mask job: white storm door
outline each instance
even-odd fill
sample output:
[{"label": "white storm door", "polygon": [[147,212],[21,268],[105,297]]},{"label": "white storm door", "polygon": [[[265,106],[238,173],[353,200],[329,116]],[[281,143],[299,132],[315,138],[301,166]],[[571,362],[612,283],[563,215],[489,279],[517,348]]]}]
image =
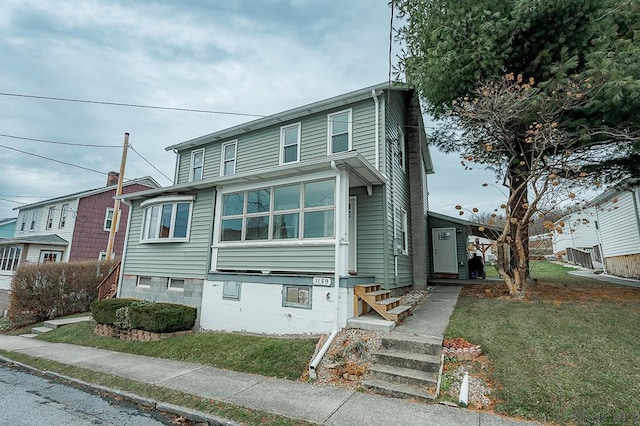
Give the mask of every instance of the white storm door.
[{"label": "white storm door", "polygon": [[432,231],[432,238],[434,262],[434,273],[458,273],[456,238],[456,228],[434,228]]},{"label": "white storm door", "polygon": [[357,218],[356,197],[349,197],[348,224],[348,240],[349,244],[348,257],[348,272],[354,274],[357,272],[357,242],[356,244],[357,236]]}]

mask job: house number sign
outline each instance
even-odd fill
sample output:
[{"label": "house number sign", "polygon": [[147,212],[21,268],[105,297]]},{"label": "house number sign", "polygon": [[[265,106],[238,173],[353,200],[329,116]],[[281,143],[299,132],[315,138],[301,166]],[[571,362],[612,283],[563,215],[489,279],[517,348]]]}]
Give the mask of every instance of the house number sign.
[{"label": "house number sign", "polygon": [[322,286],[331,286],[332,282],[331,278],[330,278],[318,276],[317,277],[313,277],[313,282],[312,280],[313,285]]}]

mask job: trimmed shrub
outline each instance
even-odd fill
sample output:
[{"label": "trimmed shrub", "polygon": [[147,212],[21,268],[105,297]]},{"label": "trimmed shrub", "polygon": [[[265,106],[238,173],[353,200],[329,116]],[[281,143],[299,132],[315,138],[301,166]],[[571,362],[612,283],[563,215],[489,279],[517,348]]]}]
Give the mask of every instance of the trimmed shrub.
[{"label": "trimmed shrub", "polygon": [[131,328],[154,332],[167,333],[177,331],[190,330],[194,327],[198,309],[187,306],[167,303],[159,303],[134,299],[107,299],[92,303],[91,307],[94,319],[98,323],[111,325],[123,329]]},{"label": "trimmed shrub", "polygon": [[113,265],[105,262],[84,262],[62,263],[49,262],[41,264],[22,264],[16,271],[13,277],[11,286],[9,318],[17,324],[26,324],[51,319],[62,316],[88,311],[92,302],[97,299],[97,287],[108,273]]},{"label": "trimmed shrub", "polygon": [[116,312],[123,307],[127,307],[139,299],[125,298],[119,298],[117,299],[105,299],[93,302],[91,305],[91,311],[94,319],[97,323],[115,325],[117,318]]}]

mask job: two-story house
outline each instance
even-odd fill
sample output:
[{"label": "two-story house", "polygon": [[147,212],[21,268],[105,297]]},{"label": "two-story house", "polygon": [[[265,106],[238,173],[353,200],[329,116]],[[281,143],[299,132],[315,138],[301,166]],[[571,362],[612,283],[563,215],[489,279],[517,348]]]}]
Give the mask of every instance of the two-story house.
[{"label": "two-story house", "polygon": [[[10,290],[12,276],[18,265],[24,262],[65,262],[104,259],[109,236],[119,173],[111,172],[108,177],[106,186],[62,196],[22,206],[17,209],[17,221],[12,238],[0,240],[0,291]],[[158,182],[149,177],[123,182],[123,193],[159,188]],[[119,231],[116,235],[114,246],[114,257],[121,257],[124,242],[125,230],[119,225]],[[125,223],[128,216],[128,205],[121,209],[121,224]]]},{"label": "two-story house", "polygon": [[131,207],[118,296],[186,304],[199,308],[199,324],[202,329],[272,333],[318,333],[340,329],[354,314],[354,285],[374,282],[398,293],[413,286],[426,287],[428,262],[427,241],[427,175],[433,171],[417,94],[408,86],[381,84],[282,112],[165,148],[178,155],[175,185],[122,196]]}]

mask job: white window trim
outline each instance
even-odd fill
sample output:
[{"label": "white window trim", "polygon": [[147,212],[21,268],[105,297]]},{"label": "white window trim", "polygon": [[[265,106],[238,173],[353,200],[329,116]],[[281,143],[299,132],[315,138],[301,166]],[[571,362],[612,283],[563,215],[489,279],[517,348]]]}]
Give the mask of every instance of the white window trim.
[{"label": "white window trim", "polygon": [[147,276],[137,276],[136,281],[136,287],[139,288],[149,289],[152,286],[149,284],[140,284],[141,278],[149,278],[151,282],[152,278],[153,277]]},{"label": "white window trim", "polygon": [[26,212],[21,214],[22,217],[21,224],[19,231],[19,232],[23,233],[26,229],[27,219],[27,214]]},{"label": "white window trim", "polygon": [[34,232],[36,227],[37,221],[37,210],[33,210],[31,215],[31,219],[29,227],[29,232]]},{"label": "white window trim", "polygon": [[58,263],[62,262],[63,252],[64,251],[52,250],[41,250],[39,256],[38,264],[39,263],[44,263],[44,258],[47,254],[48,255],[56,254],[56,260],[52,262],[57,263]]},{"label": "white window trim", "polygon": [[45,229],[49,230],[53,228],[53,221],[55,214],[55,206],[50,206],[48,209],[47,222],[46,220]]},{"label": "white window trim", "polygon": [[[236,174],[237,164],[237,155],[238,153],[237,140],[232,141],[228,142],[222,144],[221,149],[220,172],[220,176],[228,176]],[[225,163],[232,160],[225,160],[225,151],[226,147],[233,145],[235,147],[234,151],[233,164],[233,173],[226,175],[224,174],[225,170]]]},{"label": "white window trim", "polygon": [[200,180],[204,179],[204,174],[205,152],[205,148],[195,150],[191,152],[191,157],[189,173],[189,182],[193,182],[194,180],[195,157],[197,153],[202,153],[202,164],[200,165],[201,171],[201,176]]},{"label": "white window trim", "polygon": [[352,122],[352,109],[348,109],[346,110],[339,111],[329,114],[328,113],[327,130],[327,151],[328,155],[334,154],[332,151],[332,141],[333,131],[332,118],[337,115],[348,113],[348,147],[347,152],[352,150],[353,129]]},{"label": "white window trim", "polygon": [[401,208],[400,210],[401,222],[400,220],[401,230],[401,234],[402,248],[401,253],[406,256],[407,256],[409,252],[408,227],[408,214],[405,209]]},{"label": "white window trim", "polygon": [[[111,226],[107,227],[107,222],[109,219],[109,212],[111,212],[112,213],[111,220],[113,220],[113,213],[114,209],[112,208],[106,208],[105,217],[103,226],[103,230],[109,232],[110,232],[111,228]],[[119,210],[116,227],[116,233],[119,229],[119,227],[121,215],[121,210]]]},{"label": "white window trim", "polygon": [[[181,278],[173,278],[169,277],[167,283],[167,291],[180,292],[184,292],[184,285],[186,284],[185,279]],[[183,282],[183,287],[173,287],[172,285],[172,281],[174,280]]]},{"label": "white window trim", "polygon": [[[99,261],[106,261],[106,251],[102,251],[99,253],[98,260]],[[115,259],[117,255],[116,252],[112,252],[111,259]]]},{"label": "white window trim", "polygon": [[401,127],[398,125],[398,143],[399,155],[399,159],[401,163],[401,168],[405,173],[407,170],[407,161],[406,144],[405,135]]},{"label": "white window trim", "polygon": [[[279,165],[290,164],[295,163],[300,161],[301,136],[301,123],[300,122],[292,124],[286,126],[282,126],[280,132],[280,152]],[[293,127],[297,127],[297,140],[296,144],[297,148],[297,153],[296,160],[285,163],[285,131]]]},{"label": "white window trim", "polygon": [[[178,242],[188,242],[190,238],[190,230],[193,213],[193,209],[195,196],[165,196],[143,201],[139,206],[144,209],[142,215],[142,222],[140,238],[140,243],[155,243]],[[187,221],[186,237],[176,237],[170,236],[166,238],[161,238],[157,237],[151,238],[147,238],[148,232],[147,213],[148,209],[158,205],[161,209],[164,204],[173,204],[171,220],[171,233],[175,232],[175,223],[177,212],[177,203],[189,203],[189,213]],[[161,222],[161,211],[157,221],[155,234],[158,235]]]},{"label": "white window trim", "polygon": [[63,204],[61,207],[61,214],[60,216],[58,228],[61,229],[65,228],[69,211],[69,204]]}]

